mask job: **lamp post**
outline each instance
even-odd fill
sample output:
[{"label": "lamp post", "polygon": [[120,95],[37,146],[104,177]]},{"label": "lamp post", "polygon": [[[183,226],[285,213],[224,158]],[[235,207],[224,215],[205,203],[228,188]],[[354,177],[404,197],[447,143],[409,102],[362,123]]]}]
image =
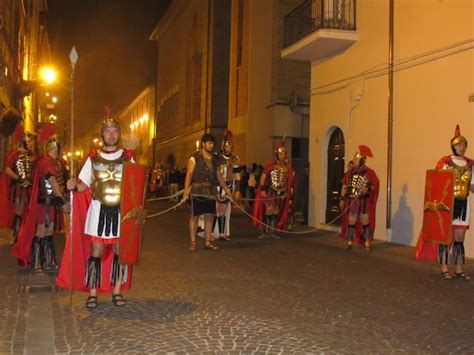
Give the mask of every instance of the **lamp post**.
[{"label": "lamp post", "polygon": [[[34,109],[36,110],[38,115],[37,120],[39,122],[48,122],[47,111],[49,103],[45,100],[49,100],[50,92],[49,93],[50,88],[54,85],[57,80],[58,75],[56,70],[50,66],[43,66],[39,68],[38,76],[39,74],[39,92],[38,107]],[[55,102],[52,103],[55,104]]]},{"label": "lamp post", "polygon": [[[74,153],[74,97],[75,81],[74,83],[75,75],[75,66],[78,60],[78,54],[74,46],[73,47],[69,55],[71,66],[71,118],[70,122],[71,126],[71,132],[70,143],[71,141],[70,151]],[[69,285],[70,305],[72,308],[72,300],[73,266],[73,202],[73,198],[74,194],[72,190],[70,193],[70,201],[71,207],[70,213],[69,244]],[[75,176],[74,175],[74,157],[71,153],[70,167],[71,177]]]}]

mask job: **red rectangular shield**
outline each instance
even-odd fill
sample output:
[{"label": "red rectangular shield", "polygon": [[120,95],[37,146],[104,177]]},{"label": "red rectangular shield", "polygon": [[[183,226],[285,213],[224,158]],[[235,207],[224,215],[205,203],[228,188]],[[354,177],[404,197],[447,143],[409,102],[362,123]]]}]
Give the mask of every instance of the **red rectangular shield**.
[{"label": "red rectangular shield", "polygon": [[141,236],[144,223],[146,219],[146,212],[144,209],[147,176],[146,175],[146,167],[137,163],[125,162],[123,169],[122,180],[121,215],[121,233],[119,245],[119,262],[129,265],[137,263],[139,260],[141,245]]},{"label": "red rectangular shield", "polygon": [[426,174],[425,192],[423,222],[422,233],[424,241],[433,242],[440,244],[450,244],[452,240],[452,220],[454,200],[454,175],[451,171],[445,170],[428,170]]}]

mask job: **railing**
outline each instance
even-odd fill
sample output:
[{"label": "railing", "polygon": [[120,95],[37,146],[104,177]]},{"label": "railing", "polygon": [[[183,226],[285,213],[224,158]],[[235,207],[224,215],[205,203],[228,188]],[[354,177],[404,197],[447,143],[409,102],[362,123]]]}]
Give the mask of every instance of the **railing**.
[{"label": "railing", "polygon": [[321,29],[356,30],[356,0],[307,0],[293,10],[284,17],[284,47],[287,47],[301,39],[307,35]]}]

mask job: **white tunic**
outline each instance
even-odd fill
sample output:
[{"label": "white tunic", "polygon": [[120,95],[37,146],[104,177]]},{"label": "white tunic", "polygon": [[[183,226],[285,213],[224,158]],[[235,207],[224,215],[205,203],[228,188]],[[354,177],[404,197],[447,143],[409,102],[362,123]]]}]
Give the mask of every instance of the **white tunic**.
[{"label": "white tunic", "polygon": [[[105,236],[105,227],[102,235],[98,235],[99,214],[100,214],[101,205],[99,201],[92,199],[91,203],[88,210],[85,224],[84,233],[91,236],[98,237],[105,239],[112,239],[120,237],[120,223],[119,223],[117,235],[113,235]],[[90,188],[92,181],[92,162],[90,158],[87,158],[81,171],[78,177],[85,184]],[[120,149],[115,152],[108,154],[101,151],[99,153],[103,159],[112,161],[118,159],[123,153],[123,149]],[[121,218],[119,211],[119,222]],[[132,157],[132,162],[134,162]]]}]

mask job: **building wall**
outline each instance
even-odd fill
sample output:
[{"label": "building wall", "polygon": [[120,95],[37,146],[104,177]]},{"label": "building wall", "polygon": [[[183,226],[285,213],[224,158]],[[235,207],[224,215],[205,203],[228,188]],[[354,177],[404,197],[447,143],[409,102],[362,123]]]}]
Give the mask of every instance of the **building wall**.
[{"label": "building wall", "polygon": [[272,80],[271,101],[287,101],[291,99],[293,93],[299,97],[303,101],[308,103],[309,99],[310,75],[311,66],[309,62],[290,60],[282,58],[280,52],[282,48],[283,40],[283,30],[284,16],[296,7],[301,4],[301,0],[273,0],[273,12],[274,14],[272,24]]},{"label": "building wall", "polygon": [[174,155],[177,165],[181,168],[186,165],[187,160],[196,148],[196,143],[204,132],[211,132],[219,139],[227,124],[228,96],[228,50],[230,25],[223,26],[222,21],[230,12],[230,8],[222,2],[214,0],[195,0],[191,1],[175,0],[171,4],[152,35],[158,46],[158,68],[156,100],[157,135],[156,150],[157,162],[164,161],[170,153]]},{"label": "building wall", "polygon": [[[468,0],[459,0],[448,2],[432,0],[395,1],[395,61],[407,58],[407,63],[418,65],[394,73],[394,126],[391,230],[386,231],[387,137],[387,105],[388,75],[382,75],[371,79],[354,81],[349,85],[341,87],[333,86],[322,86],[373,68],[383,68],[388,63],[388,1],[366,0],[357,2],[357,26],[360,40],[345,52],[320,64],[312,64],[311,88],[310,151],[311,170],[310,199],[310,224],[318,226],[324,222],[326,194],[326,151],[330,132],[337,126],[343,130],[346,141],[346,162],[351,159],[359,144],[365,144],[372,148],[374,158],[368,160],[368,165],[376,170],[381,182],[381,188],[377,210],[376,238],[411,245],[416,243],[422,222],[425,171],[433,167],[441,156],[451,154],[449,142],[454,133],[455,125],[459,123],[465,136],[472,141],[474,104],[468,102],[468,94],[474,92],[474,55],[472,49],[424,63],[410,57],[429,51],[434,51],[474,37],[473,19],[474,3]],[[468,254],[474,256],[474,240],[468,238],[466,244]],[[426,57],[434,59],[443,52]]]},{"label": "building wall", "polygon": [[[41,80],[40,73],[42,66],[55,66],[51,62],[51,50],[47,25],[47,20],[48,6],[46,0],[37,0],[35,1],[23,1],[26,18],[26,25],[24,42],[23,67],[23,79],[27,81],[34,81]],[[26,130],[34,131],[39,123],[48,122],[48,114],[46,109],[45,94],[50,88],[42,85],[37,87],[28,95],[23,98],[23,107],[24,125]]]},{"label": "building wall", "polygon": [[138,162],[147,166],[151,166],[153,162],[153,141],[155,130],[155,95],[155,85],[151,85],[146,88],[119,114],[118,119],[120,121],[124,135],[123,137],[126,145],[127,140],[135,140],[137,145],[134,149],[137,155]]},{"label": "building wall", "polygon": [[[232,0],[232,7],[230,88],[229,90],[229,127],[242,142],[246,142],[245,148],[236,146],[241,155],[242,162],[248,165],[254,162],[264,164],[273,157],[273,145],[275,137],[308,137],[307,107],[309,98],[310,74],[310,64],[282,59],[280,53],[283,41],[283,17],[300,1],[286,0],[262,0],[258,1]],[[242,62],[239,68],[237,64],[239,27],[238,15],[240,1],[243,5],[242,38]],[[296,98],[297,105],[291,110],[290,103]]]},{"label": "building wall", "polygon": [[[22,125],[26,131],[35,131],[38,111],[37,99],[40,90],[31,83],[39,78],[37,73],[42,64],[49,59],[50,50],[46,24],[47,6],[47,0],[26,1],[20,0],[2,0],[0,4],[0,14],[3,26],[0,30],[0,109],[11,106],[21,112],[23,119]],[[7,151],[11,148],[11,140],[3,136],[0,139],[0,166],[3,166],[3,160]]]}]

